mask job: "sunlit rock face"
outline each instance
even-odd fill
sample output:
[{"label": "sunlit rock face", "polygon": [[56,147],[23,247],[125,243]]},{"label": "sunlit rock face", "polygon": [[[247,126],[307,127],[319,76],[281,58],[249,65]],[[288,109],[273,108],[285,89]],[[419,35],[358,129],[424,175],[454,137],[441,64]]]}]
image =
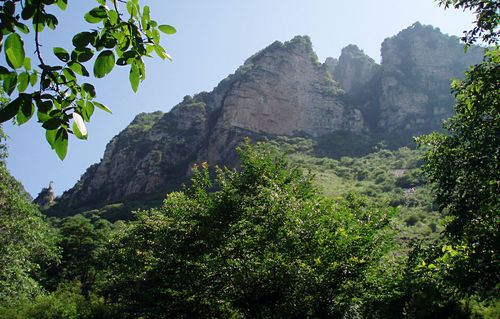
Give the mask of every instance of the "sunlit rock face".
[{"label": "sunlit rock face", "polygon": [[325,66],[319,63],[307,37],[296,37],[291,41],[284,44],[277,42],[248,60],[242,68],[240,73],[234,81],[223,102],[220,124],[226,127],[237,127],[266,134],[291,135],[301,132],[314,136],[342,129],[360,131],[364,130],[362,119],[356,110],[343,104],[339,98],[341,91],[337,83],[333,81]]},{"label": "sunlit rock face", "polygon": [[[235,165],[237,161],[234,149],[243,138],[249,136],[255,140],[280,136],[297,136],[327,140],[332,136],[360,136],[376,143],[382,139],[395,141],[394,145],[409,144],[412,135],[439,128],[440,122],[452,113],[453,100],[449,89],[450,77],[460,77],[468,65],[480,62],[480,49],[471,48],[466,56],[458,39],[444,35],[434,28],[417,24],[384,41],[382,48],[382,63],[378,64],[355,45],[346,46],[338,59],[329,58],[323,63],[319,62],[308,37],[301,36],[284,43],[276,42],[249,58],[236,72],[220,82],[213,91],[186,97],[168,113],[157,112],[139,114],[128,127],[110,141],[101,161],[88,169],[77,184],[58,199],[60,209],[73,209],[96,206],[146,194],[162,193],[174,189],[190,175],[192,164],[208,161],[212,165]],[[327,154],[335,154],[335,150],[328,150]]]}]

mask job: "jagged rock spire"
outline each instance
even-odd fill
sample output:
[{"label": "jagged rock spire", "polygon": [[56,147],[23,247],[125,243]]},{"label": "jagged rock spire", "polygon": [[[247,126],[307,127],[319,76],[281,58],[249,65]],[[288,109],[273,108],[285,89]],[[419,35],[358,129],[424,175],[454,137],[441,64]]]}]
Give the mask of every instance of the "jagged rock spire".
[{"label": "jagged rock spire", "polygon": [[54,182],[50,180],[49,185],[47,188],[43,188],[36,198],[35,198],[33,202],[38,205],[43,209],[45,209],[51,206],[55,203],[55,194],[52,186]]}]

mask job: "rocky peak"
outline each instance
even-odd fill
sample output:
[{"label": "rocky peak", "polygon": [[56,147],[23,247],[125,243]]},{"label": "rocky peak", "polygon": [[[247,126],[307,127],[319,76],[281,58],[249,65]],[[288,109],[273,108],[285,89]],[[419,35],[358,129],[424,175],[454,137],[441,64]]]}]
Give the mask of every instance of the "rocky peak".
[{"label": "rocky peak", "polygon": [[440,128],[442,119],[450,116],[452,112],[453,99],[449,92],[451,78],[461,78],[467,66],[479,62],[482,57],[482,49],[473,46],[464,54],[463,46],[457,37],[450,37],[441,33],[439,29],[417,23],[400,32],[396,36],[386,39],[382,44],[382,69],[379,128],[388,132],[400,132],[404,131],[410,134],[417,132],[423,133]]},{"label": "rocky peak", "polygon": [[324,64],[331,76],[333,77],[333,75],[335,72],[336,67],[337,67],[339,62],[338,59],[330,57],[329,57],[325,60]]},{"label": "rocky peak", "polygon": [[372,80],[379,67],[372,58],[371,58],[355,45],[351,44],[342,49],[341,56],[339,57],[338,64],[335,68],[333,74],[333,78],[340,83],[341,87],[348,93],[357,93],[355,91]]},{"label": "rocky peak", "polygon": [[224,92],[221,96],[219,113],[210,138],[207,157],[210,162],[217,162],[230,156],[225,151],[232,149],[237,135],[236,131],[241,131],[268,136],[305,134],[311,136],[319,136],[341,130],[360,132],[364,130],[363,120],[359,109],[346,107],[341,99],[342,91],[336,82],[332,80],[326,66],[319,62],[308,37],[301,36],[284,43],[276,42],[248,59],[242,67],[226,81],[221,82],[215,92]]},{"label": "rocky peak", "polygon": [[[256,139],[284,136],[304,136],[318,141],[318,145],[332,145],[329,150],[322,150],[323,154],[336,154],[337,139],[348,136],[348,143],[355,143],[356,139],[366,141],[367,149],[382,139],[397,140],[396,135],[401,133],[403,137],[396,144],[409,143],[411,134],[420,134],[435,128],[452,109],[453,102],[449,89],[449,78],[460,75],[469,65],[480,61],[480,56],[475,53],[463,57],[463,48],[455,38],[444,35],[434,28],[416,24],[384,42],[382,49],[382,64],[378,65],[354,44],[343,49],[339,59],[327,59],[324,64],[319,62],[308,37],[298,36],[287,42],[275,42],[251,57],[233,74],[221,81],[213,91],[187,96],[168,113],[158,112],[138,115],[127,128],[111,140],[100,163],[91,166],[76,185],[59,199],[60,211],[67,212],[131,198],[160,194],[173,190],[186,180],[193,164],[207,161],[212,165],[235,165],[235,147],[246,135]],[[477,48],[471,48],[470,52],[477,52]]]},{"label": "rocky peak", "polygon": [[43,209],[50,208],[48,207],[52,206],[55,202],[56,197],[52,186],[54,181],[50,181],[49,185],[47,188],[43,188],[36,198],[32,202],[38,205]]},{"label": "rocky peak", "polygon": [[[302,132],[312,135],[319,135],[339,129],[350,129],[350,124],[345,123],[345,117],[347,110],[338,97],[340,91],[338,85],[332,80],[324,66],[318,62],[310,41],[309,37],[296,37],[290,41],[283,43],[277,42],[248,59],[230,88],[221,104],[222,112],[218,125],[224,128],[235,127],[260,133],[280,135],[292,135],[298,132]],[[358,123],[354,130],[361,130],[363,123]]]}]

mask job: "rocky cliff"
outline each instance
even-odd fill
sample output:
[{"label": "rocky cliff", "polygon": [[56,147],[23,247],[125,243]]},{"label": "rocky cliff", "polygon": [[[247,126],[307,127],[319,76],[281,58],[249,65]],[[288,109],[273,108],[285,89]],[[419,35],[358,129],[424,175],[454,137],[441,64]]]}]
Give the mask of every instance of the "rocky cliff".
[{"label": "rocky cliff", "polygon": [[[382,64],[378,64],[355,45],[346,47],[338,59],[329,58],[323,63],[319,62],[308,37],[297,37],[286,43],[276,42],[248,59],[236,72],[225,79],[211,92],[188,96],[168,113],[139,114],[126,129],[111,140],[100,163],[91,166],[76,185],[58,199],[58,206],[67,209],[95,206],[137,195],[159,193],[173,189],[189,175],[191,166],[198,162],[207,161],[211,164],[234,164],[235,158],[234,148],[246,135],[257,139],[281,136],[303,136],[318,140],[332,137],[341,132],[350,136],[364,137],[374,141],[380,138],[398,136],[395,140],[408,142],[411,134],[426,132],[438,128],[441,120],[451,114],[453,101],[449,91],[450,78],[460,76],[467,66],[480,61],[481,51],[473,47],[466,56],[458,39],[441,34],[437,29],[417,24],[384,41],[382,48]],[[334,148],[329,153],[336,154]]]},{"label": "rocky cliff", "polygon": [[402,31],[397,35],[384,41],[381,50],[382,57],[381,94],[379,102],[380,107],[379,126],[381,131],[391,133],[396,131],[401,132],[420,133],[439,129],[443,118],[451,117],[453,100],[449,90],[451,78],[461,78],[464,70],[469,65],[477,63],[481,60],[482,50],[474,46],[466,55],[463,51],[463,45],[458,42],[457,38],[444,36],[440,31],[429,26],[423,26],[418,23]]}]

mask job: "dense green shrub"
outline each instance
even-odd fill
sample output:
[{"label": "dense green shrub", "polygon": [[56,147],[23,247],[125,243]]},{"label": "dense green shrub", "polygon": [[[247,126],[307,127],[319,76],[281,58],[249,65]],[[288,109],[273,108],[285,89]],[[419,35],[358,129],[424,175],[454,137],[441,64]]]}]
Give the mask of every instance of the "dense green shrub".
[{"label": "dense green shrub", "polygon": [[136,221],[132,222],[113,241],[110,252],[113,269],[108,294],[113,301],[121,306],[123,313],[133,317],[303,317],[324,317],[339,316],[350,311],[353,296],[362,296],[362,282],[366,271],[378,262],[388,246],[384,229],[388,223],[388,214],[367,205],[356,197],[350,196],[344,200],[332,201],[317,195],[309,177],[293,166],[281,155],[265,145],[254,147],[247,144],[240,151],[243,171],[220,170],[215,181],[218,191],[208,192],[213,186],[206,166],[195,169],[192,188],[169,194],[161,208],[139,212]]}]

